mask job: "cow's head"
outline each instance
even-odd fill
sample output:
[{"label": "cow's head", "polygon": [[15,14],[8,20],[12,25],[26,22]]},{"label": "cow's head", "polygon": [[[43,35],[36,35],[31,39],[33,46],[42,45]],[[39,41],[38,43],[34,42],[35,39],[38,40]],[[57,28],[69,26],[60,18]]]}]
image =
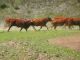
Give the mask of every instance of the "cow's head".
[{"label": "cow's head", "polygon": [[52,21],[51,17],[48,17],[48,21]]}]

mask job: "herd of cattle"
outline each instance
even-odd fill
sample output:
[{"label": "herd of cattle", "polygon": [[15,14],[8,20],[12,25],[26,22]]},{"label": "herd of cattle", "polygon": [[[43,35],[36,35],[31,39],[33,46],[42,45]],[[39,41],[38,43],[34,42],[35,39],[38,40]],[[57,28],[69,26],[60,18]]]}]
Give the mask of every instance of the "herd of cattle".
[{"label": "herd of cattle", "polygon": [[43,18],[36,18],[28,19],[14,18],[7,18],[5,19],[5,23],[8,24],[9,28],[8,29],[8,33],[9,31],[12,26],[16,26],[21,28],[20,31],[24,28],[27,32],[27,30],[31,25],[35,31],[36,30],[35,26],[40,26],[40,29],[39,30],[43,28],[41,27],[45,26],[47,29],[48,31],[48,28],[46,24],[48,23],[46,22],[51,22],[52,25],[51,28],[54,27],[55,30],[57,27],[58,26],[65,26],[66,27],[67,26],[70,30],[74,24],[75,25],[79,26],[79,30],[80,28],[80,18],[73,18],[65,17],[61,16],[63,17],[59,17],[49,18],[51,17]]}]

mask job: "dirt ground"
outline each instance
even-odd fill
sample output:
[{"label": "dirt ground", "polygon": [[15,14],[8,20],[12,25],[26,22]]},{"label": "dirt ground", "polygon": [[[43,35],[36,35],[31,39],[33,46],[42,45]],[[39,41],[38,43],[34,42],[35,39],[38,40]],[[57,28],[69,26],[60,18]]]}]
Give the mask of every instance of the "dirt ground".
[{"label": "dirt ground", "polygon": [[65,37],[63,37],[52,39],[49,40],[49,44],[53,44],[64,47],[70,48],[75,50],[80,51],[80,34],[76,34],[76,35]]}]

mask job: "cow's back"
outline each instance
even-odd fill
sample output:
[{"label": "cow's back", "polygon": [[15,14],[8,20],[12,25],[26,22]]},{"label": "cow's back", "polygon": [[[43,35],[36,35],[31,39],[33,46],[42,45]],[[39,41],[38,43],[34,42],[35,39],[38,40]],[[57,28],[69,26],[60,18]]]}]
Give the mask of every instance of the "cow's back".
[{"label": "cow's back", "polygon": [[40,25],[44,26],[48,21],[48,18],[33,18],[32,21],[33,25],[38,26],[42,26]]},{"label": "cow's back", "polygon": [[53,18],[52,19],[52,23],[55,24],[53,23],[58,24],[64,24],[65,23],[67,19],[64,17],[55,17]]}]

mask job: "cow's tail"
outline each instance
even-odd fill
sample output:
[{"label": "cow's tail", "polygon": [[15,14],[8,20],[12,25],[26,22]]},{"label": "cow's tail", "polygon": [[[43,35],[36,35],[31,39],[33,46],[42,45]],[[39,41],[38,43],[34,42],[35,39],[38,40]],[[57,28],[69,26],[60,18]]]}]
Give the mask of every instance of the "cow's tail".
[{"label": "cow's tail", "polygon": [[10,26],[10,21],[7,17],[7,19],[4,19],[4,28],[6,28]]}]

